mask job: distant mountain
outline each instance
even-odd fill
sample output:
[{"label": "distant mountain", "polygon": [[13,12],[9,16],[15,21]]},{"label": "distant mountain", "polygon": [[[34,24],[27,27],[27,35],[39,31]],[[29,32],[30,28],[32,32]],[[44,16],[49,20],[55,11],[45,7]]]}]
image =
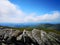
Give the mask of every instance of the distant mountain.
[{"label": "distant mountain", "polygon": [[20,28],[25,27],[29,27],[37,25],[36,23],[0,23],[0,26],[6,26],[11,27]]},{"label": "distant mountain", "polygon": [[38,23],[0,23],[0,26],[4,26],[17,28],[35,28],[47,30],[60,30],[60,22],[59,24],[55,24],[45,23],[46,24],[42,23],[44,24]]},{"label": "distant mountain", "polygon": [[48,24],[40,24],[36,26],[38,28],[45,29],[49,30],[47,29],[52,30],[60,30],[60,24],[50,24],[46,23]]}]

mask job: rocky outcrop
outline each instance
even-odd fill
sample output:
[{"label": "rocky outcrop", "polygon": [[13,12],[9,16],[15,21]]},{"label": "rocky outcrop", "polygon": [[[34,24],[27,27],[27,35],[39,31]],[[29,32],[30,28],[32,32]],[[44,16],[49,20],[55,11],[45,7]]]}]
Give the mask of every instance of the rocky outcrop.
[{"label": "rocky outcrop", "polygon": [[2,29],[4,30],[0,30],[0,45],[60,45],[60,35],[57,34],[52,32],[46,33],[46,32],[42,30],[34,29],[31,31],[24,30],[23,32],[19,31],[20,30],[7,29]]}]

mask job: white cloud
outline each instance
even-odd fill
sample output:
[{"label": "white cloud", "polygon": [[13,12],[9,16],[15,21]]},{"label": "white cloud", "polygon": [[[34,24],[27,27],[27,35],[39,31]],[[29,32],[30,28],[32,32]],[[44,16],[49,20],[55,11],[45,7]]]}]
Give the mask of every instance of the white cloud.
[{"label": "white cloud", "polygon": [[21,20],[21,16],[22,18],[24,16],[24,12],[23,14],[22,10],[19,10],[18,7],[7,0],[0,0],[0,19],[1,21],[0,22],[17,22]]},{"label": "white cloud", "polygon": [[59,11],[55,11],[50,14],[46,14],[38,16],[36,13],[34,13],[27,15],[20,9],[18,9],[18,6],[12,3],[8,0],[0,0],[0,22],[9,22],[18,23],[31,22],[59,22],[60,17],[59,19],[60,16],[60,12]]},{"label": "white cloud", "polygon": [[34,16],[32,15],[25,17],[25,19],[28,23],[28,21],[35,22],[60,22],[59,20],[60,18],[60,12],[56,11],[51,14],[46,14],[38,16]]}]

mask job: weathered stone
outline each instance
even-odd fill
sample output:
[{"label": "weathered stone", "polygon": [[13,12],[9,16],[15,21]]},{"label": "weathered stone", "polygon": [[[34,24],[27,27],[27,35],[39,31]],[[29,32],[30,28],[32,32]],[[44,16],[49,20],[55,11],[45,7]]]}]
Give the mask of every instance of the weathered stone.
[{"label": "weathered stone", "polygon": [[40,45],[42,44],[41,37],[40,32],[41,34],[40,30],[34,29],[32,31],[32,35],[33,37],[38,43]]},{"label": "weathered stone", "polygon": [[[42,30],[34,29],[32,31],[28,31],[24,30],[23,32],[20,32],[20,30],[6,29],[2,29],[4,30],[0,30],[0,45],[60,45],[60,35],[57,34],[52,32],[46,33],[46,32]],[[2,32],[3,32],[3,33],[2,34]]]}]

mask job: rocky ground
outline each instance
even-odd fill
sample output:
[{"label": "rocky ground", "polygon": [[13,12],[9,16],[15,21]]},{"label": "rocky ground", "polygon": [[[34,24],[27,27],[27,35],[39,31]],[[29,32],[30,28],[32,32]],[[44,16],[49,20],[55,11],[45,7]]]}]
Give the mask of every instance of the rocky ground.
[{"label": "rocky ground", "polygon": [[44,31],[42,30],[34,29],[31,31],[27,31],[25,30],[22,32],[18,30],[6,29],[0,29],[0,45],[60,45],[60,35],[56,34],[57,33],[49,32],[48,34]]}]

